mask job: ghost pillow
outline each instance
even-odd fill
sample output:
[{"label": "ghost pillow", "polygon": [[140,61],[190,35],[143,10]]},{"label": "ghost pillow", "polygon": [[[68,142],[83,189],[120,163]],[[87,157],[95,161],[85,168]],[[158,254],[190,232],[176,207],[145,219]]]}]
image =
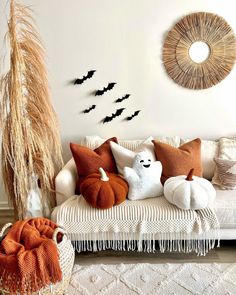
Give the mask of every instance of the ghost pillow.
[{"label": "ghost pillow", "polygon": [[163,187],[160,180],[162,172],[162,165],[160,161],[153,161],[150,157],[149,153],[144,151],[137,154],[134,158],[132,167],[125,167],[123,171],[124,173],[124,177],[129,184],[129,188],[128,199],[133,200],[139,200],[149,198],[157,197],[163,195]]}]

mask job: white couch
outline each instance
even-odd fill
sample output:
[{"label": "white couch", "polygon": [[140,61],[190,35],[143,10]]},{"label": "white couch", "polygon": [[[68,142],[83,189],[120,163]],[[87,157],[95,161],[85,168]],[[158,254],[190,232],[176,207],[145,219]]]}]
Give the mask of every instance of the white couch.
[{"label": "white couch", "polygon": [[[57,206],[52,213],[52,220],[66,227],[72,240],[78,240],[78,227],[81,226],[81,232],[87,225],[87,223],[79,224],[78,214],[86,214],[84,209],[80,209],[87,206],[86,210],[90,210],[89,205],[87,205],[82,196],[74,196],[75,188],[78,177],[76,167],[73,159],[71,159],[60,172],[56,178]],[[221,240],[236,239],[236,190],[221,190],[216,188],[217,193],[213,208],[215,211],[220,224],[220,229],[219,234]],[[214,172],[215,166],[213,158],[218,155],[218,141],[202,140],[202,154],[203,176],[208,179],[212,179]],[[99,146],[104,140],[99,137],[96,136],[92,137],[86,137],[81,143],[93,149]],[[176,136],[171,138],[160,137],[155,139],[171,144],[176,147],[188,140],[183,140]],[[132,150],[134,150],[143,140],[124,140],[118,142],[123,146]],[[113,229],[117,226],[113,224],[112,229],[106,233],[101,233],[101,239],[106,240],[113,239],[118,233]],[[97,239],[91,231],[91,237],[86,236],[87,244],[80,249],[89,249],[89,243],[93,240]],[[121,238],[125,239],[139,239],[138,235],[131,237],[130,234]],[[112,211],[114,207],[107,213],[112,219],[112,214],[116,214],[117,211]],[[119,220],[119,227],[125,226],[125,220]],[[101,227],[104,220],[99,220],[99,216],[97,222]],[[120,207],[113,210],[122,210],[123,207],[115,206]],[[145,218],[145,216],[139,216],[140,219]],[[129,201],[126,201],[129,207]],[[140,202],[140,206],[142,206],[142,202]],[[116,239],[120,239],[118,235]],[[104,248],[104,245],[99,248]],[[104,214],[103,218],[106,218]]]}]

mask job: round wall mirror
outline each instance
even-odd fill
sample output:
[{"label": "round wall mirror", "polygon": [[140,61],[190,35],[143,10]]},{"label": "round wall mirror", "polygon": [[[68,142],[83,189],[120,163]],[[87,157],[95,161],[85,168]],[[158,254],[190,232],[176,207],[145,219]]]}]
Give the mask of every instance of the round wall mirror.
[{"label": "round wall mirror", "polygon": [[189,49],[189,55],[192,60],[197,63],[202,63],[206,61],[209,58],[211,50],[208,44],[202,41],[197,41],[193,43],[192,44]]},{"label": "round wall mirror", "polygon": [[236,56],[236,40],[234,32],[227,22],[221,17],[211,13],[200,12],[190,14],[181,19],[168,33],[163,46],[163,62],[167,73],[175,82],[184,87],[191,89],[205,89],[217,84],[225,78],[231,71],[235,62]]}]

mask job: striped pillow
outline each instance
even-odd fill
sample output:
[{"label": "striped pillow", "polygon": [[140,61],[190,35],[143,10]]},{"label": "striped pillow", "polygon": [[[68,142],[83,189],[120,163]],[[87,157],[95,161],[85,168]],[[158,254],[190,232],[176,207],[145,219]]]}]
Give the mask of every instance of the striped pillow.
[{"label": "striped pillow", "polygon": [[219,158],[214,158],[214,160],[216,164],[218,172],[219,182],[219,186],[224,189],[232,189],[230,190],[236,189],[236,160],[231,160]]}]

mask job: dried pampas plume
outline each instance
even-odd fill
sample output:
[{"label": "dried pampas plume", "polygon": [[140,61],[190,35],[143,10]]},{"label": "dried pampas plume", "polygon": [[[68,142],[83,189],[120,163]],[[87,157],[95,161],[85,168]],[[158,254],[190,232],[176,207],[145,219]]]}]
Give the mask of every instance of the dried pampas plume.
[{"label": "dried pampas plume", "polygon": [[13,205],[16,217],[23,219],[26,212],[26,203],[32,177],[35,173],[39,178],[39,184],[42,191],[42,198],[52,207],[55,203],[54,177],[62,165],[61,146],[56,115],[52,106],[51,102],[43,50],[40,39],[34,25],[30,9],[12,0],[10,2],[10,18],[8,24],[8,31],[7,35],[10,45],[10,68],[6,75],[1,78],[0,84],[1,94],[0,117],[2,133],[2,152],[1,159],[3,178],[6,191]]}]

